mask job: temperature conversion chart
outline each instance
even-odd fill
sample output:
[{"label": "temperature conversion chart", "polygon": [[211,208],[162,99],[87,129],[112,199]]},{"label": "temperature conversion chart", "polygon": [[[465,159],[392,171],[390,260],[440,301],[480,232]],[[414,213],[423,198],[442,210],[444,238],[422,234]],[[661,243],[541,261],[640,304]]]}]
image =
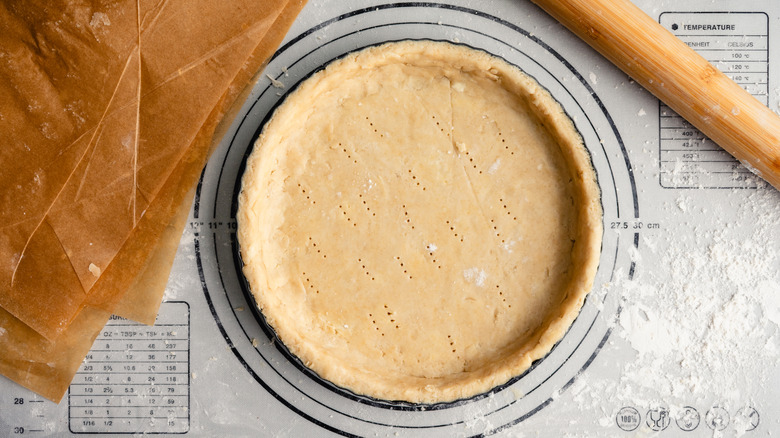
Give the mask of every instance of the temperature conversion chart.
[{"label": "temperature conversion chart", "polygon": [[[748,12],[693,12],[689,13],[663,13],[660,17],[660,23],[764,104],[768,103],[769,52],[768,45],[769,20],[767,14]],[[660,102],[660,158],[660,184],[665,188],[755,188],[765,183],[664,104]],[[735,108],[731,111],[738,115],[739,108]]]}]

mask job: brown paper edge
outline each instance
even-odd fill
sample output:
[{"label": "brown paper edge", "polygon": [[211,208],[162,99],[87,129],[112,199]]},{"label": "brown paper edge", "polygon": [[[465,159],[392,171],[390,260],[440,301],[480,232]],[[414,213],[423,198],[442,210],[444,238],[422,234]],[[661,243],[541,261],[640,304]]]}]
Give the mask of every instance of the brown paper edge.
[{"label": "brown paper edge", "polygon": [[[117,255],[122,254],[137,274],[127,275],[127,267],[115,262],[124,258],[115,257],[93,289],[98,294],[78,312],[67,329],[52,343],[36,333],[28,334],[40,344],[50,344],[49,354],[44,358],[13,360],[5,355],[0,360],[0,373],[23,386],[55,402],[59,402],[64,395],[81,363],[114,310],[133,315],[147,323],[153,323],[156,316],[191,204],[183,201],[191,198],[195,182],[208,157],[215,146],[214,139],[221,139],[252,87],[245,84],[251,77],[257,76],[273,50],[281,43],[293,21],[305,4],[306,0],[289,2],[270,27],[285,30],[263,38],[250,56],[212,112],[177,167],[168,179],[160,193],[172,192],[172,202],[158,208],[159,202],[147,209],[148,221],[158,213],[169,219],[137,227],[132,234],[133,241],[139,238],[136,234],[148,229],[143,235],[160,241],[150,248],[143,248],[134,256],[125,254],[126,243]],[[10,323],[1,325],[11,332],[34,331],[0,308],[0,322],[7,319]],[[127,303],[153,299],[154,305],[138,307]],[[164,261],[166,267],[159,271],[156,261]],[[184,178],[172,178],[180,168]],[[107,284],[101,289],[96,289],[102,279]],[[115,280],[114,285],[108,285],[111,279]]]},{"label": "brown paper edge", "polygon": [[[121,297],[113,310],[114,314],[146,324],[153,324],[161,302],[175,256],[187,219],[191,203],[187,203],[186,207],[182,206],[165,230],[157,249],[148,255],[139,274],[132,282],[126,293]],[[278,47],[295,18],[307,1],[290,1],[285,7],[271,26],[272,29],[285,29],[285,33],[275,32],[266,35],[255,48],[247,60],[245,67],[241,69],[229,86],[228,90],[241,89],[233,97],[226,93],[222,102],[224,114],[218,122],[213,134],[209,155],[224,136],[253,88],[255,79],[261,75],[264,67],[274,48]],[[192,200],[194,193],[194,186],[185,198]],[[144,307],[139,303],[157,303]]]}]

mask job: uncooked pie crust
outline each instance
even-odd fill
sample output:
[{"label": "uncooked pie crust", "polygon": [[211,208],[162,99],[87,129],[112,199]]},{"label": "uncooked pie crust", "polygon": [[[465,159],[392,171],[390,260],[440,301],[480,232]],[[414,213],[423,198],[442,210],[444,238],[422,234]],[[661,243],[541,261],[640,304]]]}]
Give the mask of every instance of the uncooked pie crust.
[{"label": "uncooked pie crust", "polygon": [[427,403],[457,400],[486,392],[528,369],[533,361],[543,357],[562,336],[577,315],[597,271],[602,231],[602,213],[594,170],[576,129],[558,104],[535,81],[501,59],[467,47],[432,41],[406,41],[369,48],[335,61],[302,83],[277,110],[264,128],[247,161],[239,198],[238,233],[244,273],[263,315],[287,348],[319,376],[353,392],[380,399]]}]

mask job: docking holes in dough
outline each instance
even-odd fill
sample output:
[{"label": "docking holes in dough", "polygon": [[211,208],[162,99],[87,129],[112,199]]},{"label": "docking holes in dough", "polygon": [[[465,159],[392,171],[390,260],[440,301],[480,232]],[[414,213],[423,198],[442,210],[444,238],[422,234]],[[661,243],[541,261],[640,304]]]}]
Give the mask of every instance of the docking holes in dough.
[{"label": "docking holes in dough", "polygon": [[303,82],[276,110],[259,137],[247,162],[239,198],[238,235],[244,272],[259,308],[286,347],[319,376],[354,392],[380,399],[427,403],[456,400],[483,393],[519,374],[548,352],[574,320],[592,284],[598,264],[602,225],[598,185],[588,154],[574,126],[557,102],[534,80],[499,58],[463,46],[431,41],[405,41],[368,48],[335,61]]}]

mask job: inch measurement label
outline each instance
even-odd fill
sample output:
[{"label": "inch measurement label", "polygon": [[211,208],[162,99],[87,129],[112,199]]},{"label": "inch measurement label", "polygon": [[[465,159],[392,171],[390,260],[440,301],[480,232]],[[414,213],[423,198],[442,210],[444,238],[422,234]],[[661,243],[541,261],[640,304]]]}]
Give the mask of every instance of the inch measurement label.
[{"label": "inch measurement label", "polygon": [[[768,29],[769,23],[767,14],[747,12],[696,12],[690,13],[663,13],[660,17],[660,23],[729,77],[744,88],[764,104],[768,105],[769,90],[768,77]],[[753,188],[765,186],[764,182],[667,106],[660,102],[659,119],[660,183],[663,188]],[[738,114],[739,109],[735,108],[731,111]]]},{"label": "inch measurement label", "polygon": [[68,416],[69,428],[72,433],[187,433],[189,429],[190,376],[189,367],[190,331],[190,315],[188,303],[177,301],[163,302],[154,326],[149,326],[113,316],[96,340],[73,380],[68,392]]}]

